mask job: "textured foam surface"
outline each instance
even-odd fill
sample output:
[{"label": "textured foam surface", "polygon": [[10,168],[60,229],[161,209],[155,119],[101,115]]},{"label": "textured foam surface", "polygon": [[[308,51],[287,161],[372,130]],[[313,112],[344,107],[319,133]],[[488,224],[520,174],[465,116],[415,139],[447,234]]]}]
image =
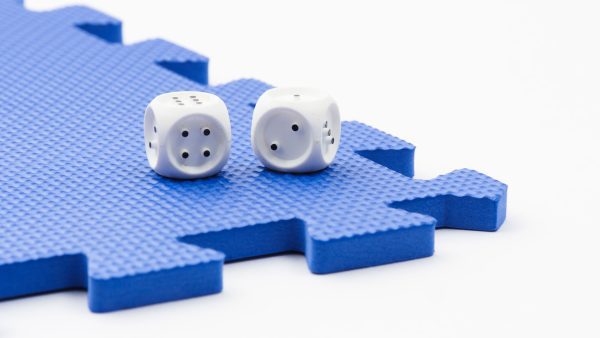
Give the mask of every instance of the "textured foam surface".
[{"label": "textured foam surface", "polygon": [[[494,231],[504,222],[506,203],[506,185],[472,170],[459,170],[432,180],[412,180],[414,146],[356,121],[343,123],[341,148],[333,165],[323,172],[307,175],[282,174],[263,169],[252,153],[249,136],[253,103],[270,85],[254,80],[241,80],[218,86],[207,86],[207,58],[159,39],[123,47],[120,21],[80,6],[40,13],[25,10],[14,0],[0,0],[0,137],[2,144],[0,171],[0,299],[68,288],[88,288],[90,309],[100,312],[219,292],[223,262],[289,251],[304,252],[311,272],[327,273],[424,257],[433,255],[435,227]],[[178,181],[158,177],[146,163],[143,138],[143,115],[146,104],[159,93],[178,90],[197,90],[213,92],[225,101],[231,113],[233,146],[229,162],[220,176],[204,180]]]}]

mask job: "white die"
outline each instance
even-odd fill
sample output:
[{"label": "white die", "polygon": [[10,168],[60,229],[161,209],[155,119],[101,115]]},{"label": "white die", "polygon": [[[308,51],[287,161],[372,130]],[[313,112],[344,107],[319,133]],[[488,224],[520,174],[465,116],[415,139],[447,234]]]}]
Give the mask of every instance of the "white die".
[{"label": "white die", "polygon": [[265,167],[275,170],[286,172],[302,173],[318,171],[329,166],[334,159],[340,143],[341,131],[341,123],[339,109],[332,97],[327,93],[317,89],[307,88],[275,88],[267,91],[260,97],[254,109],[251,134],[252,146],[255,154]]},{"label": "white die", "polygon": [[144,134],[146,153],[150,167],[162,176],[183,179],[190,179],[210,176],[219,172],[227,162],[229,155],[231,143],[231,129],[228,111],[224,102],[215,95],[203,92],[183,91],[162,94],[153,99],[146,109],[144,120]]}]

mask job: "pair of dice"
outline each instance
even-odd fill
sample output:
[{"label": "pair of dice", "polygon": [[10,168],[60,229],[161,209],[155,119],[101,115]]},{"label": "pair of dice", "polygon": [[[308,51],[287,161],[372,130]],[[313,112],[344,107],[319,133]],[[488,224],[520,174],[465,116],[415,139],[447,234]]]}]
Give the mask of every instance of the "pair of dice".
[{"label": "pair of dice", "polygon": [[[232,137],[228,110],[225,104],[218,96],[203,92],[182,91],[163,94],[156,97],[147,107],[144,119],[144,134],[147,159],[152,169],[162,176],[181,179],[191,179],[211,176],[217,174],[226,164],[229,156]],[[330,95],[320,90],[308,88],[275,88],[265,92],[258,100],[253,113],[251,136],[252,146],[255,154],[265,167],[282,172],[303,173],[318,171],[327,167],[334,159],[339,145],[341,130],[340,114],[337,105]]]}]

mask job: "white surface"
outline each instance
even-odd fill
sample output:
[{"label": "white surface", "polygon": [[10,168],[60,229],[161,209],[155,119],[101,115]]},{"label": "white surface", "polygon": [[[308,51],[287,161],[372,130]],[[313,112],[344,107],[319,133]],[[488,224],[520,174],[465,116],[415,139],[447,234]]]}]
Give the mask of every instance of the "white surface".
[{"label": "white surface", "polygon": [[[223,294],[100,315],[88,312],[85,292],[65,292],[0,302],[0,337],[213,337],[222,336],[255,337],[492,337],[545,336],[598,337],[599,269],[600,225],[597,218],[600,188],[599,124],[600,104],[600,4],[596,1],[369,1],[363,5],[317,1],[144,1],[81,1],[123,19],[126,43],[160,36],[211,57],[211,82],[219,83],[242,77],[255,77],[277,85],[306,85],[326,89],[336,98],[345,119],[359,119],[416,144],[416,175],[424,179],[462,167],[474,168],[509,184],[508,219],[498,233],[443,230],[436,233],[436,254],[430,258],[348,272],[319,276],[309,274],[302,256],[280,256],[225,265]],[[47,9],[71,2],[29,0],[29,8]]]},{"label": "white surface", "polygon": [[178,91],[180,92],[163,93],[152,100],[146,109],[144,117],[144,139],[146,154],[150,167],[159,174],[168,177],[183,179],[191,179],[211,176],[218,173],[227,163],[231,145],[231,128],[228,110],[223,100],[214,94],[195,91]]},{"label": "white surface", "polygon": [[326,168],[334,159],[340,143],[341,125],[339,108],[330,94],[320,89],[303,87],[277,87],[267,91],[260,96],[253,112],[251,138],[253,150],[258,159],[268,168],[285,172],[304,173],[317,171]]}]

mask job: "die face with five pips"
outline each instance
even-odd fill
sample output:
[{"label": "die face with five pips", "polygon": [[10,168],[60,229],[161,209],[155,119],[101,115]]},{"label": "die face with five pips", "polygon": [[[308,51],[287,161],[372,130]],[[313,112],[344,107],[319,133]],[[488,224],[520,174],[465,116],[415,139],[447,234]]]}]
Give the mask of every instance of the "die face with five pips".
[{"label": "die face with five pips", "polygon": [[150,167],[162,176],[181,179],[190,179],[206,177],[217,174],[227,162],[229,155],[231,143],[231,129],[228,111],[224,102],[215,95],[203,92],[183,91],[162,94],[153,99],[146,109],[144,120],[144,134],[146,153]]},{"label": "die face with five pips", "polygon": [[306,173],[321,170],[329,166],[334,159],[339,147],[341,132],[341,123],[339,110],[337,105],[331,96],[325,92],[310,88],[275,88],[265,92],[258,100],[253,113],[251,136],[252,146],[255,154],[265,167],[279,171],[297,173]]}]

